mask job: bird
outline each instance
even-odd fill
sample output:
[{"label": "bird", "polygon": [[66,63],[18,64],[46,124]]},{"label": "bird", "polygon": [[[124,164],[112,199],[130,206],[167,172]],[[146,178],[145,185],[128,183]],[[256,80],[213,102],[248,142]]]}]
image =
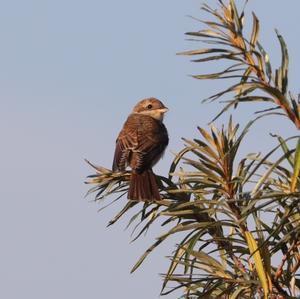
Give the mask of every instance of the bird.
[{"label": "bird", "polygon": [[116,140],[116,144],[113,162],[113,172],[124,172],[129,165],[131,172],[127,197],[129,200],[149,202],[157,201],[161,200],[156,177],[152,170],[152,168],[162,156],[168,144],[169,140],[167,129],[163,123],[164,114],[169,110],[161,101],[153,97],[140,100],[134,107],[123,126]]}]

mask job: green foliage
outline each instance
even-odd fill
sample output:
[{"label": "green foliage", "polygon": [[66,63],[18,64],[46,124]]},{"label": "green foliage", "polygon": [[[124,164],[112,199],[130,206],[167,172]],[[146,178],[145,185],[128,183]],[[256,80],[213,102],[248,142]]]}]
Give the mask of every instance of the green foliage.
[{"label": "green foliage", "polygon": [[188,32],[187,35],[213,46],[213,48],[200,49],[178,53],[182,55],[195,56],[200,56],[191,61],[198,62],[205,62],[210,61],[215,62],[219,60],[228,62],[231,65],[224,70],[217,73],[196,75],[194,77],[198,79],[219,79],[238,78],[238,82],[205,100],[214,101],[229,93],[233,94],[232,100],[229,100],[223,109],[216,117],[216,118],[233,106],[236,108],[239,103],[263,101],[270,103],[276,106],[262,112],[266,114],[274,113],[273,110],[278,109],[292,121],[299,130],[300,128],[300,120],[299,116],[300,106],[295,100],[291,93],[288,94],[288,66],[289,60],[287,47],[283,38],[276,30],[282,53],[282,59],[280,67],[273,72],[268,54],[258,40],[259,28],[259,20],[253,12],[253,21],[252,32],[250,38],[245,37],[243,32],[245,15],[243,10],[240,14],[235,6],[235,1],[230,1],[227,6],[221,1],[219,1],[220,6],[219,10],[212,9],[207,5],[203,5],[203,10],[214,17],[215,21],[203,21],[201,22],[209,28],[195,32]]},{"label": "green foliage", "polygon": [[[108,224],[111,225],[130,212],[133,206],[139,207],[130,218],[129,225],[135,224],[134,233],[134,240],[138,238],[151,227],[153,223],[158,221],[164,231],[139,259],[131,271],[135,271],[155,248],[171,236],[176,235],[180,240],[170,258],[170,265],[163,277],[162,294],[168,294],[181,288],[184,298],[250,298],[299,298],[300,294],[300,180],[299,176],[300,164],[300,136],[287,137],[275,136],[279,144],[265,154],[249,154],[240,159],[240,145],[247,142],[247,133],[257,118],[250,121],[242,130],[230,118],[227,125],[219,129],[212,125],[207,129],[198,127],[198,137],[192,140],[184,139],[184,147],[176,156],[170,168],[168,177],[158,177],[163,201],[140,203],[128,200],[122,209]],[[212,101],[231,93],[232,97],[217,117],[232,107],[236,108],[240,103],[263,101],[274,106],[261,112],[260,118],[269,114],[285,115],[294,123],[296,128],[300,129],[299,104],[288,91],[288,50],[282,37],[277,31],[277,37],[281,46],[282,58],[280,67],[273,72],[269,57],[259,41],[259,20],[254,14],[251,34],[249,38],[244,36],[244,11],[239,12],[233,0],[226,5],[220,0],[217,11],[204,4],[203,10],[213,16],[214,20],[201,22],[208,28],[195,32],[187,32],[189,36],[199,39],[214,47],[189,51],[180,54],[201,57],[192,61],[199,62],[226,60],[233,64],[221,72],[194,76],[198,79],[211,79],[235,78],[238,82],[208,99]],[[107,200],[109,205],[120,200],[124,201],[123,196],[127,191],[130,172],[114,174],[111,170],[89,164],[97,171],[95,175],[90,176],[88,182],[95,185],[88,193],[96,192],[95,201]],[[299,142],[294,147],[295,140]]]}]

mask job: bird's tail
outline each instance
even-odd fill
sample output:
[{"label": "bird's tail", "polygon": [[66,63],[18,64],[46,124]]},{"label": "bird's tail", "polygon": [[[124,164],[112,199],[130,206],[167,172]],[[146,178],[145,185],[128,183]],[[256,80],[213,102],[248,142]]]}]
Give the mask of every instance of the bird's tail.
[{"label": "bird's tail", "polygon": [[150,170],[146,170],[140,174],[136,173],[131,173],[130,184],[128,194],[128,199],[132,200],[147,201],[156,201],[161,200],[155,174]]}]

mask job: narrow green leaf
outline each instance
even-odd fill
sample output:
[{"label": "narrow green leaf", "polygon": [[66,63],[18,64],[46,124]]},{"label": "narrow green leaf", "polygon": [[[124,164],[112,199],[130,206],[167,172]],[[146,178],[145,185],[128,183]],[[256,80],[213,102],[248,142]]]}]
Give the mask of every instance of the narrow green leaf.
[{"label": "narrow green leaf", "polygon": [[238,33],[242,33],[243,25],[241,21],[241,18],[240,17],[234,0],[230,0],[230,6],[232,15],[235,22],[236,28]]},{"label": "narrow green leaf", "polygon": [[258,19],[254,13],[252,13],[253,19],[253,24],[251,37],[250,42],[251,50],[253,51],[255,49],[258,38],[259,32],[259,21]]},{"label": "narrow green leaf", "polygon": [[217,52],[218,53],[234,53],[230,51],[225,49],[217,48],[209,48],[207,49],[201,49],[186,51],[177,53],[177,55],[189,55],[187,56],[194,55],[199,55],[213,53]]},{"label": "narrow green leaf", "polygon": [[244,292],[242,291],[246,291],[247,292],[249,288],[248,286],[244,286],[240,285],[241,286],[238,286],[236,290],[231,294],[233,295],[230,295],[229,299],[236,299],[241,298],[240,295]]},{"label": "narrow green leaf", "polygon": [[[251,196],[254,197],[256,196],[260,188],[272,174],[273,170],[280,165],[281,162],[286,159],[289,154],[290,156],[290,152],[286,154],[285,154],[282,156],[275,162],[272,165],[258,181],[254,188],[253,189],[251,193]],[[300,164],[300,159],[299,162]],[[300,168],[300,165],[299,166]]]},{"label": "narrow green leaf", "polygon": [[294,166],[293,170],[293,174],[291,178],[291,192],[294,192],[296,187],[296,184],[298,179],[300,168],[300,139],[299,137],[297,144],[296,149],[293,166]]},{"label": "narrow green leaf", "polygon": [[270,81],[273,79],[272,74],[272,69],[270,61],[270,58],[268,54],[264,49],[262,45],[258,42],[257,41],[257,45],[259,49],[259,50],[261,53],[262,54],[265,65],[267,77],[269,78],[269,82]]},{"label": "narrow green leaf", "polygon": [[269,290],[269,284],[266,271],[265,272],[261,256],[256,242],[251,233],[252,232],[247,231],[246,230],[245,235],[249,248],[250,252],[254,259],[256,268],[262,287],[264,290],[264,298],[266,299],[268,298]]},{"label": "narrow green leaf", "polygon": [[107,226],[110,226],[117,222],[127,211],[137,204],[137,202],[133,201],[128,201],[121,211],[111,220],[109,222]]},{"label": "narrow green leaf", "polygon": [[169,179],[171,180],[173,176],[172,174],[173,174],[178,164],[184,155],[188,152],[192,150],[192,147],[186,147],[178,153],[175,157],[170,167],[169,172]]},{"label": "narrow green leaf", "polygon": [[207,74],[198,75],[194,75],[191,77],[198,79],[212,79],[223,78],[222,76],[225,74],[237,72],[242,70],[244,69],[232,69],[231,67],[226,69],[225,70],[220,72]]},{"label": "narrow green leaf", "polygon": [[137,270],[137,269],[143,262],[150,253],[160,244],[164,241],[167,236],[163,236],[165,237],[160,238],[152,245],[151,245],[139,259],[136,263],[131,270],[131,274],[132,273]]},{"label": "narrow green leaf", "polygon": [[282,56],[282,60],[280,69],[282,76],[281,81],[282,79],[282,93],[285,95],[287,91],[288,79],[288,69],[289,59],[288,50],[285,42],[283,38],[276,29],[276,33],[280,43]]},{"label": "narrow green leaf", "polygon": [[[289,149],[287,145],[287,144],[284,139],[280,136],[279,135],[275,135],[275,138],[276,136],[281,146],[284,153],[286,154],[291,151]],[[292,167],[293,167],[294,164],[291,155],[288,155],[287,158],[287,160]]]}]

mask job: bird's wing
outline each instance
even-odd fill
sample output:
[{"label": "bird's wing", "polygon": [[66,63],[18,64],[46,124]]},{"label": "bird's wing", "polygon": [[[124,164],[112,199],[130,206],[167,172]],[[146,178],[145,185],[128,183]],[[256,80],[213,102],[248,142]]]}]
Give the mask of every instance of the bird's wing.
[{"label": "bird's wing", "polygon": [[131,167],[138,172],[142,172],[147,169],[151,168],[161,157],[168,143],[168,139],[164,136],[155,136],[155,137],[150,134],[145,134],[139,138],[139,143],[137,148],[133,151],[131,161]]},{"label": "bird's wing", "polygon": [[138,132],[136,128],[127,126],[126,127],[126,123],[121,131],[116,141],[116,145],[113,163],[113,171],[125,171],[129,159],[130,153],[138,147]]},{"label": "bird's wing", "polygon": [[139,126],[138,141],[138,146],[133,150],[131,159],[130,163],[130,167],[138,172],[142,172],[147,169],[151,168],[161,157],[168,143],[168,134],[166,129],[164,125],[160,122],[151,117],[145,116],[140,119],[142,119],[141,125]]}]

